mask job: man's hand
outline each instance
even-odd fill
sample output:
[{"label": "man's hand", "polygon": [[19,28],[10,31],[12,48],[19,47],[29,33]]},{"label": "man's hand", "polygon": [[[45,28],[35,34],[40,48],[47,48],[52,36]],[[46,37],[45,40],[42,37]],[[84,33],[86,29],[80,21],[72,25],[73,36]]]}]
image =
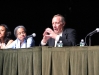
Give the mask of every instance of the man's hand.
[{"label": "man's hand", "polygon": [[54,39],[56,39],[57,34],[55,34],[55,32],[50,28],[46,28],[46,31],[47,35],[45,36],[49,37],[48,36]]},{"label": "man's hand", "polygon": [[51,38],[55,39],[57,35],[58,34],[53,33],[55,32],[50,28],[46,28],[43,34],[43,40],[41,40],[45,43]]},{"label": "man's hand", "polygon": [[43,43],[47,43],[47,41],[52,37],[46,35],[50,35],[46,32],[46,29],[43,34],[43,38],[42,41]]}]

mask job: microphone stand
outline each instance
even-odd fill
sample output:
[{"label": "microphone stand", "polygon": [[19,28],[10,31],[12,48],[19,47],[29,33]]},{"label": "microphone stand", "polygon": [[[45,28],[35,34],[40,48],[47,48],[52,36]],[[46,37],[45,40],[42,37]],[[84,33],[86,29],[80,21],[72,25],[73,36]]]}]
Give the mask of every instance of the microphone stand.
[{"label": "microphone stand", "polygon": [[87,36],[85,38],[85,45],[87,45],[87,42],[86,42],[88,35],[89,37],[89,46],[91,46],[91,36],[94,34],[89,34],[91,33],[87,34]]},{"label": "microphone stand", "polygon": [[15,50],[16,48],[16,43],[15,45]]},{"label": "microphone stand", "polygon": [[89,37],[89,46],[91,46],[91,34]]},{"label": "microphone stand", "polygon": [[89,46],[91,46],[91,36],[95,33],[99,32],[99,28],[95,28],[97,29],[93,31],[88,34],[87,35],[85,38],[85,44],[87,44],[86,41],[88,35],[89,37]]},{"label": "microphone stand", "polygon": [[29,37],[26,37],[25,40],[26,43],[25,48],[27,48],[27,38]]}]

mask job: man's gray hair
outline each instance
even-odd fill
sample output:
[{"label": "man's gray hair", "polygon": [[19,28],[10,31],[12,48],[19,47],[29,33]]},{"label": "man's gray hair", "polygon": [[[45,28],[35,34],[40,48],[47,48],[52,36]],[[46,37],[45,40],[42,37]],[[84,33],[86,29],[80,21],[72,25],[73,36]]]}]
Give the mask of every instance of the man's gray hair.
[{"label": "man's gray hair", "polygon": [[53,18],[56,17],[60,16],[63,23],[64,22],[65,24],[66,21],[64,17],[64,16],[61,15],[61,14],[57,14],[53,16]]},{"label": "man's gray hair", "polygon": [[26,33],[26,28],[22,25],[20,25],[18,26],[14,29],[14,34],[17,38],[17,34],[16,33],[19,28],[23,28]]}]

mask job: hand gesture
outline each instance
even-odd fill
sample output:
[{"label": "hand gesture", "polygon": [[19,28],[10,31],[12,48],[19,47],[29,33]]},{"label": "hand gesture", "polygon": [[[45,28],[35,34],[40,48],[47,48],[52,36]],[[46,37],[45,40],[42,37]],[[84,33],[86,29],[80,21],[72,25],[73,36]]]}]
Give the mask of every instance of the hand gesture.
[{"label": "hand gesture", "polygon": [[57,34],[55,34],[55,32],[50,28],[46,28],[46,33],[48,34],[44,36],[50,37],[54,39],[56,39]]}]

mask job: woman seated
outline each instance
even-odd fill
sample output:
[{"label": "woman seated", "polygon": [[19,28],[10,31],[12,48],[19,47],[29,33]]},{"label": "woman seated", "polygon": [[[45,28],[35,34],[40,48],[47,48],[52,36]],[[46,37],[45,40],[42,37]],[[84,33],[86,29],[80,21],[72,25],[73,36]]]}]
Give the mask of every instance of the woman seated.
[{"label": "woman seated", "polygon": [[21,48],[26,48],[33,47],[35,44],[33,37],[27,37],[26,34],[26,28],[22,25],[18,26],[14,29],[14,34],[17,39],[11,44],[6,48],[14,48],[12,49]]},{"label": "woman seated", "polygon": [[11,39],[10,40],[11,33],[8,28],[7,25],[3,24],[0,24],[0,49],[4,49],[14,41]]}]

